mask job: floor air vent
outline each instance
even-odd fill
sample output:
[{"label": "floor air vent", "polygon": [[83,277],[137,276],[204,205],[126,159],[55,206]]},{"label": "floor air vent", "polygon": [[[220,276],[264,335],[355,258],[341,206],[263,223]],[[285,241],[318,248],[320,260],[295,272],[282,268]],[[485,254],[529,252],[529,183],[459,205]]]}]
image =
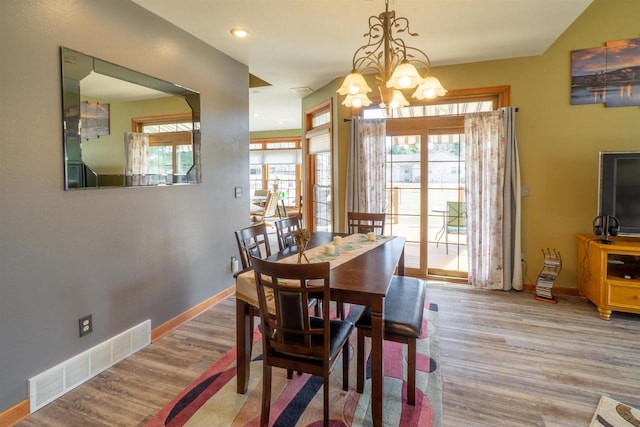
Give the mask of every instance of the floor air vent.
[{"label": "floor air vent", "polygon": [[151,338],[151,323],[149,319],[138,325],[63,362],[33,377],[28,380],[30,404],[30,412],[32,413],[123,359],[150,344]]}]

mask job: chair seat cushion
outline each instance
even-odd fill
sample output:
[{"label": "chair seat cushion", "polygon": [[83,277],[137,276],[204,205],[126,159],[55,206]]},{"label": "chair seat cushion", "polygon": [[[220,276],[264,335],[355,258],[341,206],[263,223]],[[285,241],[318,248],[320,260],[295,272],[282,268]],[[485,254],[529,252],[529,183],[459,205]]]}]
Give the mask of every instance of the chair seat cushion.
[{"label": "chair seat cushion", "polygon": [[[394,276],[390,285],[389,290],[385,299],[385,335],[395,335],[419,338],[422,332],[422,328],[425,293],[425,282],[419,279],[405,276]],[[371,329],[371,308],[367,307],[355,325],[357,328],[366,329]]]},{"label": "chair seat cushion", "polygon": [[[330,346],[329,357],[333,360],[340,351],[349,337],[354,327],[352,323],[344,320],[334,319],[330,319]],[[310,360],[317,360],[320,365],[323,360],[311,355],[307,356],[304,356],[298,353],[294,354],[278,351],[277,353],[284,355],[293,359]],[[310,326],[313,328],[323,328],[323,319],[315,316],[310,316]],[[317,335],[312,340],[312,345],[320,347],[323,345],[323,336]]]}]

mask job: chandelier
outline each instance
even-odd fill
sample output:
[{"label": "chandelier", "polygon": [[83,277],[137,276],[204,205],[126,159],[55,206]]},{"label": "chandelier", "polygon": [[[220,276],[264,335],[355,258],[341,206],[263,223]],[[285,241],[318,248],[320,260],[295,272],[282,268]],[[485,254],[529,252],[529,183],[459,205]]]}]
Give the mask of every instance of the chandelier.
[{"label": "chandelier", "polygon": [[[388,0],[385,0],[385,11],[376,16],[369,16],[369,31],[362,36],[367,38],[367,43],[356,50],[353,57],[353,68],[337,92],[341,95],[346,95],[343,105],[357,108],[370,105],[372,102],[366,94],[372,90],[368,85],[363,75],[375,73],[381,102],[379,107],[393,109],[410,105],[401,90],[417,88],[411,97],[419,100],[430,99],[442,96],[447,92],[443,87],[438,79],[430,75],[431,64],[427,55],[420,49],[408,46],[398,35],[404,33],[413,37],[419,34],[410,32],[408,19],[403,17],[396,18],[395,11],[389,11]],[[425,70],[424,78],[420,75],[416,66]]]}]

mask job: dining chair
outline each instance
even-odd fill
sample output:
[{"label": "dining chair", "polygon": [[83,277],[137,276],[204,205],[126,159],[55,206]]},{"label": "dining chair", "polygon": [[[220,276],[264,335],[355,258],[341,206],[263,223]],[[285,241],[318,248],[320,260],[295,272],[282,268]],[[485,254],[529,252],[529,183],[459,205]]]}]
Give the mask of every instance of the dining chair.
[{"label": "dining chair", "polygon": [[278,216],[278,210],[279,194],[271,192],[269,192],[266,197],[265,203],[264,207],[252,210],[250,212],[251,219],[252,223],[264,223],[267,218],[272,218]]},{"label": "dining chair", "polygon": [[303,208],[303,196],[301,195],[300,194],[297,205],[297,210],[294,211],[292,210],[289,211],[288,214],[289,217],[297,217],[299,220],[300,225],[302,226],[302,222],[303,214],[302,210]]},{"label": "dining chair", "polygon": [[298,217],[289,217],[281,219],[275,221],[274,224],[276,231],[277,239],[280,252],[285,249],[296,245],[294,233],[301,228]]},{"label": "dining chair", "polygon": [[[421,336],[426,288],[423,280],[405,276],[393,276],[385,301],[384,310],[384,340],[407,344],[407,403],[415,406],[417,339]],[[357,331],[357,382],[356,389],[358,393],[362,393],[364,388],[364,376],[365,364],[364,351],[365,337],[371,337],[371,308],[366,307],[355,324]]]},{"label": "dining chair", "polygon": [[[377,235],[383,235],[386,217],[384,213],[347,212],[347,230],[349,234],[360,233],[365,234],[369,232],[373,232]],[[343,319],[345,315],[345,306],[338,306],[338,313]]]},{"label": "dining chair", "polygon": [[[241,271],[234,274],[234,277],[249,270],[253,267],[252,260],[256,258],[264,259],[272,255],[266,223],[260,223],[235,231],[235,235],[238,247],[239,255],[242,267]],[[309,302],[310,306],[315,309],[316,314],[320,312],[319,301],[313,297]],[[259,317],[259,311],[257,307],[254,307],[253,312],[254,317]],[[250,331],[253,331],[253,316],[251,319]],[[291,379],[293,371],[287,373],[287,378]]]},{"label": "dining chair", "polygon": [[457,201],[447,201],[447,210],[445,218],[445,242],[446,254],[448,254],[448,245],[449,241],[448,238],[449,234],[466,234],[467,225],[466,220],[466,203]]},{"label": "dining chair", "polygon": [[[274,222],[280,252],[297,244],[295,240],[294,233],[301,228],[298,217],[287,217]],[[336,310],[337,314],[341,319],[345,319],[344,304],[341,302],[336,302]],[[319,315],[319,307],[316,310],[316,315]]]},{"label": "dining chair", "polygon": [[260,258],[265,258],[271,256],[271,249],[266,224],[264,223],[259,223],[235,231],[234,233],[236,238],[242,269],[247,270],[252,267],[252,256]]},{"label": "dining chair", "polygon": [[364,233],[373,232],[377,235],[382,235],[384,232],[386,214],[381,213],[347,212],[347,219],[348,231],[350,234],[357,233]]},{"label": "dining chair", "polygon": [[[309,311],[309,299],[320,298],[330,301],[330,263],[296,264],[280,263],[254,258],[253,263],[262,327],[263,353],[263,389],[260,426],[268,426],[270,413],[271,397],[272,367],[276,367],[303,372],[322,377],[324,393],[323,412],[324,427],[329,425],[329,377],[342,353],[343,390],[348,390],[349,338],[355,326],[349,321],[329,318],[329,304],[323,304],[322,317],[312,316]],[[268,300],[272,301],[273,311],[269,311]]]},{"label": "dining chair", "polygon": [[277,218],[283,218],[288,217],[288,213],[287,212],[284,198],[280,198],[279,203],[277,203],[276,214]]}]

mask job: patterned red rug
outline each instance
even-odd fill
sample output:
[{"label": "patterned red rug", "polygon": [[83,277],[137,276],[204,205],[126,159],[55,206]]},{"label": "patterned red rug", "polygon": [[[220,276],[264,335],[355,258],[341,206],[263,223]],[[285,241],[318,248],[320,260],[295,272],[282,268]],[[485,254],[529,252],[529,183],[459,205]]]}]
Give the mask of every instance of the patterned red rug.
[{"label": "patterned red rug", "polygon": [[[236,370],[235,347],[228,352],[148,422],[145,427],[169,426],[259,426],[262,386],[261,335],[256,329],[251,366],[251,377],[247,393],[243,395],[236,393]],[[406,370],[406,345],[386,341],[384,345],[385,376],[384,389],[384,426],[442,426],[442,381],[438,367],[439,355],[437,332],[437,305],[427,303],[425,307],[423,333],[417,344],[416,406],[406,405],[406,389],[403,374]],[[273,368],[272,401],[270,424],[274,426],[322,426],[322,378],[304,374],[287,381],[285,370]],[[363,395],[355,392],[356,374],[355,357],[351,357],[349,391],[342,391],[341,367],[337,366],[331,376],[330,415],[332,426],[359,426],[372,424],[370,402],[370,378],[368,374]],[[355,331],[352,337],[352,354],[355,354]]]}]

